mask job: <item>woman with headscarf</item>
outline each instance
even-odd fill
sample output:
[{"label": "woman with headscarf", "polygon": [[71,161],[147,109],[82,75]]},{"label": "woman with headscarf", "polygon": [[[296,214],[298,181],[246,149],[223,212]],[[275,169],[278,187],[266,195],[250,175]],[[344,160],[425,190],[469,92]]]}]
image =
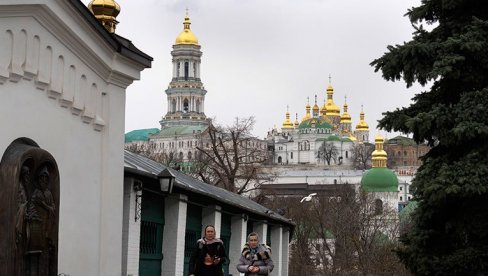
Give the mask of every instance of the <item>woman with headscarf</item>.
[{"label": "woman with headscarf", "polygon": [[243,248],[241,256],[237,265],[237,270],[247,276],[267,275],[273,270],[274,266],[273,262],[271,258],[271,248],[264,244],[259,244],[259,234],[253,232],[248,235],[248,241]]},{"label": "woman with headscarf", "polygon": [[198,240],[190,258],[189,267],[189,276],[223,276],[223,272],[222,265],[225,261],[225,251],[223,243],[221,240],[216,238],[216,233],[214,225],[207,225],[204,230],[205,234],[204,237]]}]

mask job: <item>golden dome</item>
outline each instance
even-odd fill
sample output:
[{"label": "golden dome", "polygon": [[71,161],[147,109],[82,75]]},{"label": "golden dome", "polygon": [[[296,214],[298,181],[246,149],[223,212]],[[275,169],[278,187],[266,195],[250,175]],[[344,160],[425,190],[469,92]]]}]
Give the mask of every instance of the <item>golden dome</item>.
[{"label": "golden dome", "polygon": [[365,113],[362,111],[361,110],[360,116],[360,120],[358,124],[356,126],[356,130],[360,130],[369,131],[369,126],[365,120],[364,121]]},{"label": "golden dome", "polygon": [[372,154],[372,167],[376,168],[381,167],[386,168],[387,154],[383,149],[384,139],[380,134],[377,134],[375,138],[375,149]]},{"label": "golden dome", "polygon": [[323,116],[327,115],[326,114],[327,108],[326,104],[326,100],[324,98],[324,103],[320,110],[320,114]]},{"label": "golden dome", "polygon": [[296,119],[294,123],[294,127],[297,128],[298,128],[298,127],[300,123],[298,120],[298,113],[296,113]]},{"label": "golden dome", "polygon": [[325,105],[326,107],[326,115],[329,116],[340,116],[340,109],[333,101],[333,89],[331,84],[329,82],[329,84],[327,88],[327,101]]},{"label": "golden dome", "polygon": [[349,139],[354,142],[358,141],[357,140],[355,136],[350,133],[349,134]]},{"label": "golden dome", "polygon": [[287,129],[293,128],[294,127],[293,123],[290,118],[290,114],[287,110],[286,114],[286,118],[283,123],[282,126],[282,128]]},{"label": "golden dome", "polygon": [[[311,118],[312,118],[310,114],[310,110],[311,108],[309,103],[307,101],[306,110],[306,114],[302,120],[302,122]],[[308,100],[308,97],[307,98]]]},{"label": "golden dome", "polygon": [[346,101],[345,99],[344,107],[344,111],[342,115],[341,114],[341,118],[340,123],[351,123],[351,117],[348,113],[348,106]]},{"label": "golden dome", "polygon": [[99,21],[109,32],[114,33],[115,31],[115,26],[118,22],[116,20],[117,15],[120,13],[120,5],[113,0],[94,0],[89,3],[88,8],[95,16]]},{"label": "golden dome", "polygon": [[319,112],[319,107],[316,102],[315,105],[313,107],[313,112]]},{"label": "golden dome", "polygon": [[177,45],[186,44],[194,45],[198,45],[198,40],[196,36],[193,33],[190,28],[191,23],[189,18],[188,15],[186,15],[183,23],[184,27],[183,31],[177,36],[175,44]]}]

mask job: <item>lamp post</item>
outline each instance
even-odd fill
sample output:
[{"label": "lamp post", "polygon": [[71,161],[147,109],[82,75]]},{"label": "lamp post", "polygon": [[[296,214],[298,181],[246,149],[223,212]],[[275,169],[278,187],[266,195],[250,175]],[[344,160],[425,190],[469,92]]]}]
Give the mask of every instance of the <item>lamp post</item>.
[{"label": "lamp post", "polygon": [[158,178],[160,185],[161,192],[168,194],[171,194],[174,185],[175,177],[171,172],[171,171],[166,168],[158,174]]},{"label": "lamp post", "polygon": [[136,222],[140,219],[141,215],[141,202],[140,200],[142,196],[143,183],[142,182],[138,180],[134,180],[133,187],[133,189],[135,193],[135,213],[134,218]]}]

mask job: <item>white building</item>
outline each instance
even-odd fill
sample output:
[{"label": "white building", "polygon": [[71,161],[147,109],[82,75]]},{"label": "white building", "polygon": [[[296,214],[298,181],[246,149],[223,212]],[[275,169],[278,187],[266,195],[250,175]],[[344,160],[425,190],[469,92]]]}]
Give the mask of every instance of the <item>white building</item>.
[{"label": "white building", "polygon": [[310,104],[306,104],[306,113],[303,119],[299,122],[297,113],[295,123],[290,118],[290,113],[287,111],[285,115],[285,119],[280,130],[276,128],[267,133],[267,140],[273,149],[273,163],[279,165],[326,164],[330,166],[352,166],[352,149],[355,144],[368,142],[369,136],[369,127],[364,118],[364,112],[361,112],[359,121],[354,132],[352,129],[351,117],[348,112],[348,106],[345,101],[342,115],[340,109],[333,101],[334,90],[330,82],[327,88],[327,99],[321,109],[317,103],[317,96],[315,96],[315,103],[310,114],[311,109]]},{"label": "white building", "polygon": [[[123,144],[125,104],[125,89],[135,80],[139,79],[141,71],[151,65],[152,58],[135,48],[130,41],[113,33],[118,6],[106,0],[102,10],[94,0],[93,8],[104,21],[105,28],[81,1],[39,0],[2,0],[0,4],[0,102],[2,134],[0,138],[0,151],[3,155],[7,147],[15,140],[22,137],[28,138],[52,155],[57,165],[59,176],[59,216],[58,265],[57,272],[72,275],[121,275],[123,186]],[[6,251],[0,249],[0,267],[4,268]],[[0,275],[12,275],[1,270]],[[10,184],[2,181],[1,186]],[[17,182],[19,178],[8,181]]]}]

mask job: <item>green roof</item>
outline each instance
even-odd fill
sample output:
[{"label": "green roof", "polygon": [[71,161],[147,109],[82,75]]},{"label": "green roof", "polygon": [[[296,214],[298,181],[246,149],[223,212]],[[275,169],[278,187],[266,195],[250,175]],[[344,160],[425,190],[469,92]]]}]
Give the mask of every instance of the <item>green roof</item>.
[{"label": "green roof", "polygon": [[144,129],[134,130],[129,132],[125,134],[125,141],[126,143],[136,141],[145,141],[149,140],[149,135],[152,134],[159,132],[159,129],[157,128],[151,128],[149,129]]},{"label": "green roof", "polygon": [[396,136],[396,137],[389,139],[386,142],[386,144],[390,144],[407,145],[416,145],[415,141],[413,139],[403,136]]},{"label": "green roof", "polygon": [[336,135],[330,135],[330,136],[323,138],[317,138],[316,141],[336,141],[341,142],[339,141],[346,142],[353,142],[347,137],[340,137]]},{"label": "green roof", "polygon": [[323,118],[319,116],[318,118],[312,118],[302,122],[299,125],[299,129],[314,128],[325,128],[332,129],[332,125]]},{"label": "green roof", "polygon": [[163,128],[158,134],[158,136],[163,136],[180,135],[195,134],[200,133],[206,130],[208,126],[206,125],[196,125],[192,126],[174,126]]},{"label": "green roof", "polygon": [[398,179],[394,172],[387,168],[372,168],[364,173],[361,180],[361,186],[364,191],[369,192],[398,192]]}]

